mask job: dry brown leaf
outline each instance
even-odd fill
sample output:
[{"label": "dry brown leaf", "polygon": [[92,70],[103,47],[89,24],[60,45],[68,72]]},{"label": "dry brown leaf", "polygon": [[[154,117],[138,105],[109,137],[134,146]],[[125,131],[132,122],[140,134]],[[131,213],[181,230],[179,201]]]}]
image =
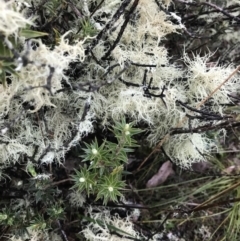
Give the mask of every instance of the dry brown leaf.
[{"label": "dry brown leaf", "polygon": [[172,163],[169,161],[165,162],[164,162],[162,166],[160,168],[157,174],[156,174],[147,182],[146,187],[149,188],[158,186],[165,182],[169,176],[174,174],[174,172],[172,168]]}]

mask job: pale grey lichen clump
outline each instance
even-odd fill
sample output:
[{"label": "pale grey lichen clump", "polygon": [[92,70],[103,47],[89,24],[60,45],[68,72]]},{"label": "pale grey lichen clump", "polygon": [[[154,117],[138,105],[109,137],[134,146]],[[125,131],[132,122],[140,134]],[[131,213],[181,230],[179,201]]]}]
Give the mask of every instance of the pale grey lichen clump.
[{"label": "pale grey lichen clump", "polygon": [[22,14],[18,12],[13,10],[13,5],[12,7],[13,1],[8,1],[8,2],[1,0],[0,9],[1,14],[0,17],[0,31],[3,35],[8,37],[9,36],[13,34],[17,35],[18,29],[24,27],[28,24],[31,25],[34,23],[30,20],[32,19],[26,19]]},{"label": "pale grey lichen clump", "polygon": [[[79,42],[74,45],[68,45],[67,41],[63,35],[59,44],[52,51],[38,40],[33,40],[37,45],[36,50],[28,49],[29,53],[29,59],[36,62],[33,64],[29,64],[20,71],[19,76],[12,76],[11,81],[13,82],[6,89],[2,89],[3,94],[0,101],[2,119],[1,124],[2,128],[2,141],[7,143],[0,146],[1,150],[0,154],[2,163],[18,161],[20,156],[25,154],[29,157],[33,155],[35,148],[39,147],[34,159],[43,162],[51,162],[55,159],[59,162],[64,159],[65,152],[71,148],[68,143],[72,138],[73,132],[70,130],[75,128],[76,142],[83,136],[92,131],[92,118],[94,114],[90,111],[86,116],[85,120],[80,122],[83,109],[86,103],[81,98],[90,96],[83,93],[74,93],[69,94],[61,92],[56,94],[58,90],[62,89],[61,80],[64,79],[68,80],[64,73],[70,62],[75,60],[84,61],[84,52],[83,41]],[[50,67],[54,68],[54,72],[51,81],[51,91],[43,87],[50,73]],[[9,124],[16,122],[13,126],[10,131],[5,130],[6,122],[2,120],[8,115]],[[48,107],[46,111],[42,112],[43,116],[38,117],[37,111],[44,107]],[[29,104],[27,112],[24,112],[23,106],[25,102]],[[32,124],[37,121],[39,126]],[[26,44],[25,48],[29,48]]]},{"label": "pale grey lichen clump", "polygon": [[[61,37],[57,46],[52,50],[39,40],[32,40],[31,48],[28,43],[23,46],[23,53],[28,52],[29,61],[35,61],[20,69],[18,76],[11,76],[11,84],[5,88],[1,86],[0,106],[1,114],[0,124],[1,128],[0,162],[5,165],[11,162],[19,161],[19,158],[24,156],[33,157],[41,163],[45,162],[50,163],[54,161],[62,162],[66,153],[79,139],[93,130],[92,122],[94,114],[90,110],[83,121],[81,121],[82,112],[86,102],[80,98],[89,97],[89,94],[78,92],[69,94],[67,93],[55,93],[63,88],[61,82],[63,78],[67,83],[69,78],[65,76],[64,71],[68,69],[69,63],[73,61],[78,61],[83,62],[85,57],[83,44],[85,40],[79,41],[73,45],[69,45],[66,36],[70,33],[68,32]],[[17,19],[14,23],[18,29],[31,22],[23,17],[20,13],[13,10],[14,2],[5,3],[5,1],[1,1],[1,6],[6,8],[1,10],[6,12],[10,15]],[[51,79],[51,90],[40,86],[46,85],[46,81],[50,74],[51,68],[54,69]],[[4,28],[6,24],[3,20],[0,24],[0,29]],[[39,111],[44,109],[46,106],[47,110],[42,112],[43,115],[39,117]],[[28,103],[27,111],[24,110],[24,103]],[[8,36],[10,27],[5,35]],[[8,117],[6,123],[6,115]],[[11,33],[15,31],[14,28]],[[72,130],[75,130],[74,134]]]},{"label": "pale grey lichen clump", "polygon": [[[120,67],[113,70],[106,78],[111,84],[100,89],[100,95],[95,96],[95,100],[92,105],[95,110],[97,115],[107,122],[108,119],[119,120],[123,114],[128,116],[138,122],[143,122],[148,124],[150,129],[148,140],[153,147],[169,132],[170,128],[178,127],[189,128],[189,121],[183,121],[186,113],[191,114],[190,111],[176,105],[177,100],[187,103],[194,108],[218,87],[224,79],[228,77],[233,70],[233,66],[214,67],[210,67],[206,64],[210,56],[202,57],[198,54],[191,59],[185,54],[183,60],[187,66],[186,70],[169,63],[169,57],[165,48],[161,43],[165,36],[170,33],[175,32],[184,27],[178,18],[179,25],[173,25],[168,19],[169,17],[163,11],[159,11],[154,1],[140,1],[138,7],[138,16],[135,21],[135,25],[128,25],[120,42],[112,53],[113,60],[110,65],[118,63]],[[188,134],[180,134],[172,137],[164,143],[164,147],[168,155],[181,166],[185,168],[191,166],[191,163],[203,160],[203,156],[210,154],[213,149],[216,149],[215,143],[211,140],[203,133]],[[223,104],[231,103],[229,94],[239,89],[239,77],[235,76],[218,90],[212,97],[211,101],[212,105],[208,107],[208,111],[223,114],[224,110]],[[159,87],[159,90],[151,92],[159,95],[165,86],[165,103],[159,98],[148,98],[143,96],[143,90],[146,86],[142,86],[142,81],[144,77],[144,69],[134,65],[126,66],[128,62],[141,64],[156,65],[156,67],[146,68],[147,72],[147,76],[146,85],[153,79],[152,86]],[[120,75],[123,80],[139,85],[141,87],[129,86],[116,80],[115,76],[126,67],[126,70]],[[94,53],[99,60],[104,54],[103,52],[104,48],[101,44],[94,49]],[[194,119],[191,123],[192,128],[205,124]],[[114,31],[110,36],[113,40],[116,39],[118,31]],[[117,29],[122,24],[123,20],[121,19],[115,24]],[[97,64],[93,63],[94,68],[104,72]],[[177,80],[181,78],[186,78],[186,82]],[[104,101],[99,101],[99,98],[103,99],[104,95]],[[102,107],[98,103],[103,103]]]},{"label": "pale grey lichen clump", "polygon": [[[40,163],[62,162],[66,152],[84,136],[93,131],[93,124],[94,118],[100,118],[105,126],[112,120],[118,120],[126,115],[136,122],[142,122],[149,125],[149,131],[148,141],[153,146],[168,133],[169,129],[178,126],[189,111],[176,105],[176,101],[188,102],[190,106],[195,107],[203,100],[232,72],[232,66],[220,67],[207,67],[208,56],[204,58],[196,56],[191,60],[186,54],[183,60],[187,66],[186,70],[169,63],[169,57],[166,48],[161,43],[167,34],[177,31],[183,27],[181,23],[173,25],[166,13],[158,9],[155,2],[140,0],[136,12],[134,24],[128,24],[119,43],[112,52],[112,57],[105,66],[101,66],[92,60],[88,63],[88,72],[85,76],[81,76],[75,83],[87,83],[92,82],[97,85],[103,81],[109,83],[102,86],[98,92],[90,93],[82,91],[61,92],[63,79],[71,87],[71,82],[64,72],[69,68],[69,64],[74,61],[85,62],[86,38],[69,45],[67,37],[70,32],[76,32],[75,26],[63,35],[54,49],[50,49],[39,40],[32,40],[31,46],[25,43],[22,53],[28,52],[29,61],[35,61],[20,69],[18,77],[12,76],[11,84],[6,87],[0,86],[1,90],[0,102],[1,118],[0,122],[2,137],[2,142],[0,146],[0,159],[2,164],[6,165],[11,162],[15,162],[25,155],[33,158]],[[167,154],[182,167],[189,167],[191,163],[202,160],[204,154],[210,154],[214,144],[203,134],[189,134],[173,136],[164,143]],[[6,36],[31,23],[30,19],[24,18],[23,13],[14,11],[13,8],[14,2],[1,1],[1,11],[7,11],[1,18],[0,29],[4,29],[10,17],[11,28],[4,32]],[[212,97],[212,105],[209,110],[223,114],[224,108],[221,104],[231,103],[228,94],[239,89],[239,81],[238,77],[234,77]],[[94,15],[99,17],[103,13],[107,13],[104,18],[106,22],[110,20],[122,1],[105,1]],[[164,88],[164,101],[157,97],[147,97],[143,95],[144,90],[152,77],[152,85],[159,90],[151,90],[152,94],[159,95]],[[104,41],[100,41],[93,49],[93,54],[100,60],[105,54]],[[114,24],[115,31],[109,33],[110,40],[115,41],[124,19],[120,17]],[[120,77],[126,81],[140,86],[128,86],[117,79],[122,70]],[[90,1],[77,1],[84,6],[84,10],[87,14]],[[51,74],[51,90],[43,86]],[[81,119],[86,104],[91,107],[82,121]],[[153,65],[154,67],[143,68],[130,63]],[[115,64],[120,64],[105,76],[109,66]],[[201,123],[195,120],[191,123],[193,128]],[[23,107],[24,102],[29,104],[27,113]],[[11,127],[9,132],[6,123],[6,116]],[[92,23],[100,30],[100,26],[91,19]],[[162,1],[166,8],[170,1]],[[142,85],[143,78],[146,73],[146,83]],[[187,78],[186,82],[177,80],[183,77]],[[188,122],[183,122],[182,127],[188,127]],[[50,68],[55,68],[52,74]],[[28,6],[26,1],[24,6]]]},{"label": "pale grey lichen clump", "polygon": [[[110,215],[110,210],[106,208],[95,208],[89,207],[87,212],[91,218],[99,222],[93,222],[89,224],[86,228],[81,231],[84,235],[87,240],[96,241],[106,240],[115,241],[119,241],[124,240],[124,235],[128,233],[128,237],[133,237],[137,239],[148,238],[143,234],[139,232],[134,229],[133,220],[138,218],[140,214],[138,209],[133,210],[126,218],[120,218],[118,214],[114,215]],[[156,234],[148,241],[154,241],[161,240],[162,236],[161,234]],[[111,227],[115,227],[116,233],[111,232]]]},{"label": "pale grey lichen clump", "polygon": [[10,241],[26,241],[24,240],[33,241],[37,241],[41,240],[50,241],[61,241],[62,239],[63,238],[59,235],[53,232],[44,231],[28,229],[28,234],[26,234],[20,237],[21,236],[14,236],[16,235],[10,236],[8,237]]}]

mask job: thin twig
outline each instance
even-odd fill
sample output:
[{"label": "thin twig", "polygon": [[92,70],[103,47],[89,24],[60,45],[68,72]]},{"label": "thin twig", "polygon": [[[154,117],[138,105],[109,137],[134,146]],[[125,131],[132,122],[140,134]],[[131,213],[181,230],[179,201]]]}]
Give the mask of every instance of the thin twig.
[{"label": "thin twig", "polygon": [[57,220],[57,222],[61,232],[64,239],[64,241],[69,241],[65,232],[62,228],[62,227],[59,220]]},{"label": "thin twig", "polygon": [[139,0],[135,0],[133,4],[130,9],[125,18],[125,20],[123,24],[120,29],[119,33],[116,39],[112,45],[104,55],[101,59],[103,60],[107,60],[106,59],[115,48],[119,42],[124,32],[131,17],[131,16],[136,8],[138,4]]},{"label": "thin twig", "polygon": [[61,180],[57,182],[54,182],[50,184],[45,186],[44,189],[44,190],[52,186],[54,186],[67,182],[71,181],[71,179],[69,178],[67,179]]},{"label": "thin twig", "polygon": [[[174,0],[177,2],[182,3],[188,5],[195,6],[199,6],[203,5],[210,6],[212,8],[216,9],[217,12],[221,12],[224,15],[228,17],[237,21],[238,22],[240,22],[240,18],[233,15],[228,12],[224,9],[214,4],[207,2],[196,3],[182,0]],[[234,7],[238,7],[238,5],[234,5]]]},{"label": "thin twig", "polygon": [[207,2],[203,2],[200,4],[205,5],[206,5],[216,9],[216,10],[220,12],[226,16],[230,17],[232,19],[237,20],[235,21],[240,22],[240,18],[233,15],[229,13],[223,9],[214,4]]}]

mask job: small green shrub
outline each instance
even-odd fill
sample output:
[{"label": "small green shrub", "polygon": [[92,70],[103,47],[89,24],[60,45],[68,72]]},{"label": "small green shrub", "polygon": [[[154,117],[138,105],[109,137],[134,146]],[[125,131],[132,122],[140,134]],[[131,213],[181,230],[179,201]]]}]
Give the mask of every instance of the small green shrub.
[{"label": "small green shrub", "polygon": [[138,129],[133,127],[133,123],[128,124],[124,120],[120,123],[115,123],[114,127],[112,131],[116,139],[116,143],[105,140],[100,146],[96,140],[90,144],[85,143],[87,148],[83,149],[85,153],[82,157],[85,158],[82,160],[88,164],[86,165],[79,170],[75,170],[76,174],[71,177],[75,184],[74,184],[73,188],[78,190],[79,192],[86,191],[88,195],[92,194],[96,195],[96,199],[103,198],[103,202],[105,205],[109,201],[117,201],[117,197],[123,197],[122,190],[126,184],[122,181],[123,169],[124,171],[123,165],[128,162],[128,153],[135,150],[131,148],[137,147],[137,142],[133,138],[133,136],[142,132],[142,131]]}]

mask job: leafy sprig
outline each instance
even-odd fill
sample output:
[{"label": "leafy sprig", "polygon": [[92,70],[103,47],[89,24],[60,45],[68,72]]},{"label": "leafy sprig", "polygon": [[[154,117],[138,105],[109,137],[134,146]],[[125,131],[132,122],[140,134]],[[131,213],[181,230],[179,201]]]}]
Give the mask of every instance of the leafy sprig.
[{"label": "leafy sprig", "polygon": [[124,120],[120,121],[122,122],[117,122],[111,130],[116,138],[116,142],[111,142],[105,139],[100,146],[96,138],[91,144],[85,143],[86,147],[83,150],[85,153],[81,156],[85,164],[80,171],[75,170],[75,175],[72,175],[72,179],[75,183],[73,188],[81,192],[85,191],[89,197],[90,194],[96,195],[96,199],[103,199],[103,203],[105,204],[109,201],[117,201],[118,197],[123,196],[122,191],[126,183],[122,180],[123,168],[123,164],[127,163],[128,159],[128,153],[133,151],[133,148],[138,146],[137,141],[133,139],[133,136],[142,132],[142,130],[133,127],[133,123],[128,123]]}]

